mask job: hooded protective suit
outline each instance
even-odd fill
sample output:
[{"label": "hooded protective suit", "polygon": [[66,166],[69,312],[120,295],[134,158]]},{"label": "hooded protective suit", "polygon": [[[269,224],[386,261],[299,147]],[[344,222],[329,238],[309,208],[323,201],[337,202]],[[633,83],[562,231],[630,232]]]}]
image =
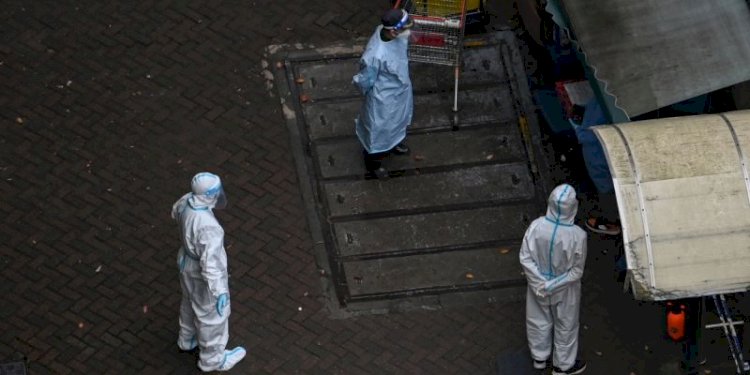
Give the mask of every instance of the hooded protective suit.
[{"label": "hooded protective suit", "polygon": [[191,350],[200,346],[200,359],[197,366],[203,371],[226,370],[244,357],[245,351],[241,346],[230,351],[225,350],[228,339],[228,318],[230,313],[227,265],[227,256],[223,245],[224,239],[224,231],[216,219],[212,210],[222,201],[223,191],[219,177],[209,173],[199,173],[192,179],[192,192],[184,195],[173,205],[172,216],[179,224],[182,236],[182,244],[178,253],[178,263],[182,293],[180,310],[178,346],[183,350]]},{"label": "hooded protective suit", "polygon": [[380,36],[383,25],[379,25],[370,39],[360,60],[360,72],[353,77],[353,82],[366,97],[363,103],[358,117],[355,121],[356,133],[361,143],[367,152],[371,154],[389,151],[405,138],[407,126],[411,123],[413,111],[413,100],[412,85],[409,75],[408,54],[408,39],[398,38],[388,41],[383,41]]},{"label": "hooded protective suit", "polygon": [[581,284],[580,280],[584,270],[587,248],[587,236],[585,231],[573,224],[578,206],[575,190],[569,185],[565,184],[556,187],[550,195],[546,215],[533,221],[525,233],[519,257],[528,281],[527,302],[526,309],[527,333],[531,355],[535,361],[546,361],[552,353],[553,335],[554,329],[554,350],[553,365],[564,370],[573,366],[577,358]]}]

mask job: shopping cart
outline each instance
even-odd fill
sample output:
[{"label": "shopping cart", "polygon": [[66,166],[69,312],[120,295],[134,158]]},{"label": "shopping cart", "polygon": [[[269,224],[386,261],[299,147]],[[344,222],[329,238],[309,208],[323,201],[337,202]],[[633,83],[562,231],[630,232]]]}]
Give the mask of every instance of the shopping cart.
[{"label": "shopping cart", "polygon": [[466,15],[466,0],[397,0],[394,7],[405,9],[410,15],[415,24],[412,30],[413,37],[409,47],[409,59],[413,61],[454,67],[454,98],[453,111],[455,116],[458,110],[458,85]]}]

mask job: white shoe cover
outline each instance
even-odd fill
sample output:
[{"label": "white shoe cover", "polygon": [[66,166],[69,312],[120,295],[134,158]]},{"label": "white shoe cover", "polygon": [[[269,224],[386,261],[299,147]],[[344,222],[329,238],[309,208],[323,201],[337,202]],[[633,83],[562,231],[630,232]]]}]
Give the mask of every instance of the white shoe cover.
[{"label": "white shoe cover", "polygon": [[198,346],[195,335],[188,341],[184,341],[180,339],[178,339],[177,344],[180,350],[183,351],[187,352],[195,350]]},{"label": "white shoe cover", "polygon": [[225,350],[224,358],[223,362],[217,371],[228,371],[244,358],[246,354],[246,350],[242,347],[238,346],[231,350]]}]

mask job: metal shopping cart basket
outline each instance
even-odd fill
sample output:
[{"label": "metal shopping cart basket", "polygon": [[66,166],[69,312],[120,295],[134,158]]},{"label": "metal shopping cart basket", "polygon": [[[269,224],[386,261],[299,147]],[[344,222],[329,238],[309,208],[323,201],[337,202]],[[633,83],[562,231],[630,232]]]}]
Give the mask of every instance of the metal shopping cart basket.
[{"label": "metal shopping cart basket", "polygon": [[458,84],[466,15],[466,0],[397,0],[394,7],[405,9],[410,15],[414,22],[412,33],[413,37],[409,47],[409,59],[413,61],[454,67],[454,102],[453,109],[454,115],[458,110]]}]

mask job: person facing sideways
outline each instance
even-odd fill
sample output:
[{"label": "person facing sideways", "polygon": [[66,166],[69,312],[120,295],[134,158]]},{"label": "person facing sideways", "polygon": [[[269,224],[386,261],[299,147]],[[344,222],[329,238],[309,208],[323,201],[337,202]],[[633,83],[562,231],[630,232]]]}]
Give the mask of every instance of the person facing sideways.
[{"label": "person facing sideways", "polygon": [[541,370],[546,368],[551,357],[553,368],[552,375],[580,374],[586,370],[586,362],[577,359],[581,287],[581,283],[587,252],[587,233],[573,223],[578,207],[575,190],[569,184],[563,184],[556,187],[549,196],[546,215],[538,218],[531,223],[525,234],[519,254],[519,258],[528,282],[526,302],[526,314],[527,336],[534,368]]},{"label": "person facing sideways", "polygon": [[191,185],[192,192],[184,195],[172,206],[172,218],[178,222],[182,239],[182,245],[179,250],[177,259],[182,293],[179,320],[180,329],[178,339],[178,347],[183,351],[199,350],[198,368],[203,371],[227,371],[244,358],[246,354],[244,347],[237,347],[231,350],[225,350],[228,339],[228,318],[231,310],[228,284],[227,257],[224,247],[224,232],[214,215],[213,210],[226,207],[226,199],[220,178],[213,174],[204,172],[194,175]]},{"label": "person facing sideways", "polygon": [[407,12],[401,9],[390,9],[381,17],[382,25],[378,26],[368,42],[360,61],[360,70],[353,78],[353,82],[365,97],[358,116],[355,120],[356,133],[364,149],[363,154],[365,166],[369,174],[377,178],[388,178],[388,172],[382,165],[382,160],[390,153],[401,155],[409,153],[409,148],[404,142],[406,135],[406,128],[411,123],[413,111],[413,98],[412,85],[409,74],[408,53],[408,40],[413,23]]}]

